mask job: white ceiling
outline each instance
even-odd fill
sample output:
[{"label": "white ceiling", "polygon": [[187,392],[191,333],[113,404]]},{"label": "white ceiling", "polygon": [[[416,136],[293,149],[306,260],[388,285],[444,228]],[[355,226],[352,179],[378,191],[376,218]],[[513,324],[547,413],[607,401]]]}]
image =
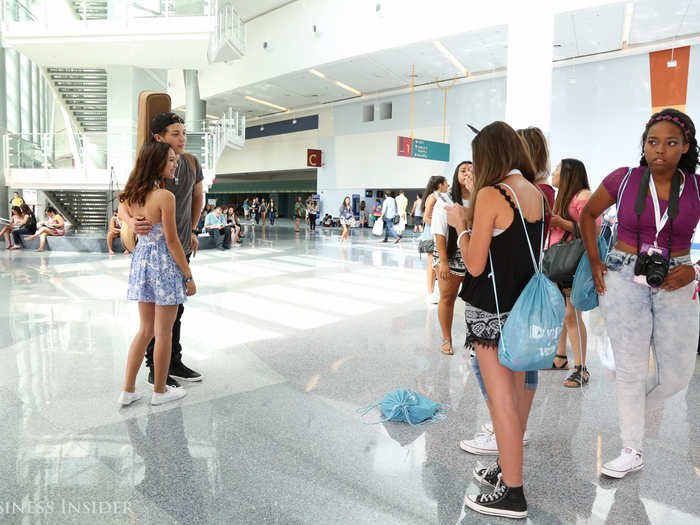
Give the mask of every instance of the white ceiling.
[{"label": "white ceiling", "polygon": [[[375,93],[410,86],[411,64],[415,65],[417,86],[437,79],[446,80],[455,76],[456,69],[431,42],[415,43],[401,48],[385,50],[335,63],[319,65],[315,68],[332,79],[343,82],[364,93]],[[248,95],[292,109],[347,99],[356,96],[331,82],[317,77],[305,70],[261,82],[208,99],[208,113],[220,114],[230,105],[250,117],[273,114],[275,110],[247,100],[242,97]],[[621,48],[627,1],[555,15],[553,61],[616,51]],[[700,0],[635,0],[630,37],[630,45],[642,44],[700,33]],[[440,42],[457,57],[470,73],[490,72],[505,69],[507,62],[507,26],[500,26],[442,38]],[[240,4],[246,4],[253,12],[253,5],[264,7],[288,3],[281,0],[240,0]]]},{"label": "white ceiling", "polygon": [[234,0],[233,4],[236,10],[243,21],[248,21],[272,10],[276,9],[292,2],[294,0]]}]

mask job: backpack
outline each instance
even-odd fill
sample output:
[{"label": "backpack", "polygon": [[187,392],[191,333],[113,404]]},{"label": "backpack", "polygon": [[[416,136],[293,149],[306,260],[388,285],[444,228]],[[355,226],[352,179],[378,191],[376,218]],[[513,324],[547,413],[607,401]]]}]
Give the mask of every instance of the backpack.
[{"label": "backpack", "polygon": [[498,355],[501,364],[514,371],[528,371],[551,367],[563,326],[566,307],[563,295],[555,284],[543,274],[541,265],[544,242],[544,200],[542,204],[543,221],[539,265],[536,260],[516,193],[506,184],[500,184],[509,189],[517,204],[535,272],[516,301],[505,323],[501,325],[496,284],[491,253],[489,249],[489,258],[491,269],[489,276],[492,280],[501,335],[499,340]]},{"label": "backpack", "polygon": [[444,414],[437,414],[438,410],[450,408],[445,404],[432,401],[411,390],[405,389],[397,389],[385,395],[380,402],[356,409],[363,417],[375,407],[380,406],[384,417],[378,421],[368,423],[370,424],[378,424],[386,421],[407,422],[411,426],[436,422],[438,420],[447,418]]}]

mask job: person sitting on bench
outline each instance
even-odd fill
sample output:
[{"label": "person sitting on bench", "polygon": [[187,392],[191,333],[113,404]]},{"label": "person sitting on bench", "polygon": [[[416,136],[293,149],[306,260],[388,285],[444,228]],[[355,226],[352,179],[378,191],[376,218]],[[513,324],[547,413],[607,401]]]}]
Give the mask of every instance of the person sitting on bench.
[{"label": "person sitting on bench", "polygon": [[226,218],[222,211],[222,207],[217,207],[207,215],[205,222],[205,229],[216,241],[217,248],[221,250],[230,249],[231,245],[231,226],[226,224]]}]

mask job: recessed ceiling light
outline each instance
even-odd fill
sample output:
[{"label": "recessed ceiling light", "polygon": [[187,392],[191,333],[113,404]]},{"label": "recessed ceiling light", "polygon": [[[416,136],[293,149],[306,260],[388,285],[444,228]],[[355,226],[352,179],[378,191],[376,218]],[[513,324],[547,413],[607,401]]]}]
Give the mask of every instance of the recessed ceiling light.
[{"label": "recessed ceiling light", "polygon": [[247,96],[244,96],[245,99],[277,109],[281,111],[289,111],[289,109],[275,104],[246,95]]},{"label": "recessed ceiling light", "polygon": [[313,68],[308,70],[310,73],[320,78],[325,79],[327,78],[326,75],[321,72]]},{"label": "recessed ceiling light", "polygon": [[468,73],[464,65],[438,40],[434,40],[433,45],[451,62],[455,65],[460,72],[462,72],[465,77],[467,77]]},{"label": "recessed ceiling light", "polygon": [[623,26],[623,32],[622,39],[621,48],[624,49],[628,48],[631,31],[632,22],[634,11],[634,2],[628,2],[625,9],[625,14]]},{"label": "recessed ceiling light", "polygon": [[363,95],[362,94],[361,92],[339,81],[335,81],[335,84],[340,87],[359,96]]}]

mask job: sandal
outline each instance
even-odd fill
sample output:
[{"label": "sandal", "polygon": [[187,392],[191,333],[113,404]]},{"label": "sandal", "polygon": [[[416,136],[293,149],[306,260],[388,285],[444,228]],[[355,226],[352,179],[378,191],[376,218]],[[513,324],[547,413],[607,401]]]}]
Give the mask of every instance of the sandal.
[{"label": "sandal", "polygon": [[589,382],[590,375],[587,368],[578,365],[574,367],[574,372],[564,381],[563,386],[570,388],[577,388],[581,387]]},{"label": "sandal", "polygon": [[[445,340],[443,340],[441,347],[441,352],[446,355],[454,355],[454,352],[451,341]],[[447,351],[445,350],[445,346],[447,346]]]},{"label": "sandal", "polygon": [[[551,367],[550,370],[568,370],[569,368],[568,363],[568,359],[567,355],[565,355],[555,354],[555,356]],[[556,366],[556,359],[564,360],[562,366]]]}]

